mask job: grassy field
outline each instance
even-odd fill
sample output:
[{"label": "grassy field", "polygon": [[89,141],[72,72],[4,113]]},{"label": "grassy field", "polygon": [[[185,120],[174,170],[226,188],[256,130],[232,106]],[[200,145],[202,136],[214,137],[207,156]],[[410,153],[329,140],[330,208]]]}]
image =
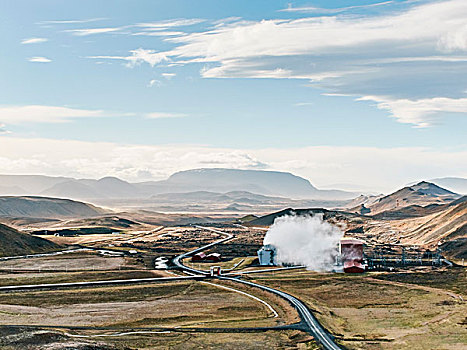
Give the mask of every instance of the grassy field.
[{"label": "grassy field", "polygon": [[61,283],[74,282],[79,282],[105,280],[142,278],[150,278],[167,276],[171,276],[163,271],[139,270],[114,270],[110,271],[85,271],[62,273],[47,272],[39,273],[20,273],[22,274],[8,273],[0,274],[0,286],[16,285],[35,284]]},{"label": "grassy field", "polygon": [[269,311],[261,304],[245,296],[227,290],[204,284],[193,282],[177,282],[160,284],[94,288],[0,293],[0,324],[22,324],[26,325],[37,324],[50,325],[134,327],[157,326],[161,327],[207,325],[214,322],[237,322],[243,320],[255,320],[258,324],[269,325],[277,324],[274,319],[269,320]]},{"label": "grassy field", "polygon": [[[264,305],[244,295],[208,284],[194,282],[173,282],[161,284],[40,291],[0,293],[0,349],[40,349],[46,344],[57,342],[63,347],[67,344],[74,349],[86,349],[86,343],[103,344],[91,349],[217,349],[221,347],[225,349],[268,349],[272,348],[305,349],[317,349],[312,338],[303,332],[290,330],[278,331],[262,331],[243,333],[187,333],[169,332],[131,334],[132,329],[144,327],[202,327],[235,329],[240,327],[268,327],[296,322],[296,316],[289,313],[290,306],[279,298],[276,299],[267,293],[226,283],[225,287],[240,289],[267,301],[278,311],[279,317],[275,318]],[[60,327],[108,327],[104,330],[49,329],[40,330],[41,325]],[[38,330],[11,329],[11,325],[38,325]],[[108,272],[94,272],[80,277],[93,278],[106,273],[109,278]],[[120,333],[122,329],[131,333],[120,336],[101,336]],[[79,334],[80,338],[70,336]],[[15,339],[11,343],[8,339]]]},{"label": "grassy field", "polygon": [[[428,272],[421,272],[416,275],[409,274],[406,280],[403,274],[367,274],[361,275],[321,274],[304,271],[300,272],[283,272],[268,276],[264,274],[253,276],[259,283],[266,284],[294,294],[307,303],[325,327],[340,339],[341,344],[350,349],[465,349],[467,345],[466,313],[467,307],[461,297],[450,291],[461,289],[465,280],[465,270],[453,270],[448,271],[445,276],[449,282],[445,286],[440,282],[443,271],[436,279]],[[386,279],[397,279],[396,283]]]}]

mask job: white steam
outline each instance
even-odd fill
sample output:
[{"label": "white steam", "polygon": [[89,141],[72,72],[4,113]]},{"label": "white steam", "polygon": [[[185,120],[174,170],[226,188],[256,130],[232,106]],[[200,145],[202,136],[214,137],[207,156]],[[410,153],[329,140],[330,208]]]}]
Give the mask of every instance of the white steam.
[{"label": "white steam", "polygon": [[323,220],[322,214],[313,216],[284,216],[277,218],[267,232],[264,240],[264,244],[270,244],[276,247],[277,253],[277,263],[282,264],[286,264],[305,265],[309,270],[320,271],[331,271],[335,262],[335,258],[338,253],[338,244],[343,235],[342,231],[336,227]]}]

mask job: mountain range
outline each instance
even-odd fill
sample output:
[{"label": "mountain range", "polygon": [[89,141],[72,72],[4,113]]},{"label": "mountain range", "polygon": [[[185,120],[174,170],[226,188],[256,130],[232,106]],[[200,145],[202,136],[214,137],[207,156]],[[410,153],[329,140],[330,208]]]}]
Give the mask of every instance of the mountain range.
[{"label": "mountain range", "polygon": [[358,193],[335,190],[320,190],[313,186],[308,180],[290,173],[274,171],[223,169],[195,169],[175,173],[165,180],[136,183],[130,183],[114,177],[105,177],[99,180],[87,179],[78,179],[62,177],[52,177],[37,175],[0,175],[0,195],[35,195],[86,200],[98,199],[133,198],[147,199],[152,196],[165,193],[180,193],[204,191],[222,193],[236,191],[248,192],[261,195],[286,197],[296,199],[329,199],[338,200],[354,198]]}]

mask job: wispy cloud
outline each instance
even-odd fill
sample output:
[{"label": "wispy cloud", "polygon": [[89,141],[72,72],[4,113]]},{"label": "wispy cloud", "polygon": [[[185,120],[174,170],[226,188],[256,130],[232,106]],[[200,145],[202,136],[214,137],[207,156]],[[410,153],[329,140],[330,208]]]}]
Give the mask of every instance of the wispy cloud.
[{"label": "wispy cloud", "polygon": [[147,113],[145,116],[150,119],[170,118],[179,118],[188,116],[187,114],[177,113],[172,113],[158,112],[154,112],[152,113]]},{"label": "wispy cloud", "polygon": [[187,34],[185,32],[175,31],[149,31],[147,32],[139,32],[133,33],[130,35],[137,36],[151,36],[162,37],[179,36]]},{"label": "wispy cloud", "polygon": [[23,39],[21,42],[21,44],[31,44],[47,42],[49,40],[46,38],[41,38],[35,37],[37,38],[33,38]]},{"label": "wispy cloud", "polygon": [[52,62],[52,60],[48,58],[40,56],[36,56],[28,59],[28,61],[38,63],[47,63]]},{"label": "wispy cloud", "polygon": [[85,36],[99,34],[109,33],[118,31],[122,29],[123,28],[117,27],[109,27],[105,28],[95,28],[79,29],[75,29],[65,30],[65,32],[67,32],[71,33],[76,36]]},{"label": "wispy cloud", "polygon": [[151,79],[153,80],[150,80],[147,86],[148,87],[152,87],[156,86],[157,87],[161,87],[163,85],[161,81],[156,79]]},{"label": "wispy cloud", "polygon": [[95,59],[105,59],[120,60],[127,61],[129,67],[134,67],[134,66],[145,62],[152,66],[154,66],[159,63],[163,61],[168,61],[170,60],[166,54],[167,53],[162,53],[152,50],[148,50],[140,48],[135,50],[130,51],[131,55],[127,56],[88,56],[88,58]]},{"label": "wispy cloud", "polygon": [[465,114],[467,110],[467,98],[461,98],[457,99],[440,97],[414,100],[402,99],[392,99],[376,96],[365,96],[357,99],[361,101],[372,101],[376,102],[379,109],[383,109],[389,111],[393,117],[397,119],[399,122],[413,124],[419,127],[427,127],[437,120],[440,112],[453,113],[461,113]]},{"label": "wispy cloud", "polygon": [[21,106],[0,106],[0,122],[8,124],[18,124],[26,122],[45,123],[55,123],[69,121],[70,119],[82,117],[101,117],[106,114],[101,110],[93,110],[81,109],[57,106],[35,105],[23,105]]},{"label": "wispy cloud", "polygon": [[91,18],[91,19],[71,20],[55,20],[43,21],[37,23],[39,24],[78,24],[95,22],[105,20],[108,18]]},{"label": "wispy cloud", "polygon": [[161,73],[161,74],[165,79],[170,80],[177,75],[175,74],[177,73],[172,73],[164,72],[166,73]]},{"label": "wispy cloud", "polygon": [[157,30],[155,31],[170,29],[168,28],[183,27],[190,26],[198,24],[205,22],[205,19],[200,19],[195,18],[191,19],[176,19],[163,21],[143,23],[139,23],[134,26],[144,28],[144,30]]},{"label": "wispy cloud", "polygon": [[329,14],[333,14],[359,9],[366,9],[376,7],[393,4],[395,1],[384,1],[386,2],[375,3],[364,5],[360,5],[350,6],[338,8],[324,8],[309,6],[294,7],[290,3],[287,8],[279,10],[279,12],[291,12],[308,13]]},{"label": "wispy cloud", "polygon": [[[144,62],[154,66],[166,61],[173,65],[181,65],[205,63],[200,74],[206,78],[246,78],[301,79],[309,80],[311,84],[332,94],[360,97],[373,96],[375,100],[395,106],[391,101],[425,101],[437,98],[456,100],[464,97],[467,62],[463,53],[467,52],[467,33],[465,22],[467,15],[467,2],[463,0],[447,0],[424,3],[410,0],[396,10],[377,15],[373,13],[356,16],[317,16],[294,19],[280,19],[256,21],[233,20],[221,22],[210,28],[163,39],[174,47],[166,51],[143,49],[132,50],[128,56],[95,56],[91,58],[125,60],[130,67]],[[452,104],[432,104],[427,102],[423,104],[434,109],[414,115],[410,108],[397,108],[397,120],[419,126],[426,126],[438,115],[451,112]],[[168,28],[199,23],[203,20],[191,19],[136,24],[146,32],[164,31]],[[391,0],[363,6],[375,7],[392,5]],[[341,11],[359,8],[359,5],[329,11]],[[297,8],[291,8],[283,12],[294,12]],[[381,108],[390,112],[393,108]]]},{"label": "wispy cloud", "polygon": [[10,131],[6,129],[6,125],[1,123],[0,124],[0,135],[10,134],[11,133]]}]

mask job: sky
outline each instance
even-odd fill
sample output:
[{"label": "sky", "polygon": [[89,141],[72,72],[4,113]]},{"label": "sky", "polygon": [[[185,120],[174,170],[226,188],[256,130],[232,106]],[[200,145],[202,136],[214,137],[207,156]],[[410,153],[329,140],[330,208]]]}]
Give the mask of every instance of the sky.
[{"label": "sky", "polygon": [[308,178],[316,187],[388,192],[413,181],[448,176],[467,177],[467,2],[463,0],[433,1],[414,0],[398,1],[335,1],[227,0],[223,1],[159,0],[51,0],[33,1],[0,1],[0,172],[4,174],[38,174],[84,178],[115,176],[133,182],[164,179],[173,172],[194,168],[216,167],[286,171]]}]

